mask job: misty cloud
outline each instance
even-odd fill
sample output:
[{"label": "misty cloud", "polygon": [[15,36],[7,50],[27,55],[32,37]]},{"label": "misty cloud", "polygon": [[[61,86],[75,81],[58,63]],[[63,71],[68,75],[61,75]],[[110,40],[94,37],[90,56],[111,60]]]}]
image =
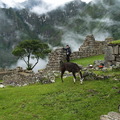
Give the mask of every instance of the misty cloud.
[{"label": "misty cloud", "polygon": [[[43,69],[45,68],[48,62],[48,58],[44,58],[46,59],[40,59],[38,63],[33,70],[34,72],[38,72],[38,70]],[[27,69],[25,68],[27,67],[24,61],[20,59],[19,59],[16,64],[11,65],[11,67],[9,68],[13,69],[19,66],[23,68],[23,69]],[[32,64],[36,63],[35,62],[35,60],[31,59],[30,62]],[[25,59],[27,59],[26,57]]]},{"label": "misty cloud", "polygon": [[[36,0],[38,4],[33,6],[30,10],[30,11],[40,15],[41,14],[43,14],[53,10],[61,6],[63,6],[67,3],[72,1],[74,0],[63,0],[57,1],[47,0],[43,0],[39,2],[37,1],[39,0]],[[28,2],[30,1],[33,5],[34,4],[34,0],[32,3],[30,0]]]},{"label": "misty cloud", "polygon": [[56,28],[63,31],[64,34],[62,36],[62,42],[60,42],[64,45],[63,46],[69,45],[71,47],[72,51],[79,51],[77,50],[81,47],[80,46],[85,38],[84,39],[84,35],[83,37],[82,35],[77,33],[73,31],[68,29],[67,27],[59,26],[55,26],[55,28]]},{"label": "misty cloud", "polygon": [[5,0],[7,1],[1,0],[0,3],[0,7],[2,8],[6,7],[4,8],[10,8],[10,7],[19,9],[23,9],[26,8],[30,10],[30,11],[40,15],[48,12],[57,8],[61,6],[63,6],[67,3],[75,0],[57,0],[59,1],[55,0],[57,1],[49,0],[24,0],[20,2],[17,0],[18,1],[12,0]]},{"label": "misty cloud", "polygon": [[111,35],[108,31],[104,30],[102,30],[95,28],[97,29],[92,30],[94,31],[92,32],[96,40],[100,41],[104,41],[106,38],[111,37]]},{"label": "misty cloud", "polygon": [[39,15],[42,14],[46,13],[52,10],[53,10],[53,8],[45,3],[43,3],[37,6],[34,6],[34,7],[30,9],[30,11]]},{"label": "misty cloud", "polygon": [[24,21],[28,26],[32,32],[35,28],[35,26],[31,25],[29,22],[25,21]]},{"label": "misty cloud", "polygon": [[19,2],[14,0],[0,0],[0,7],[3,8],[11,8],[9,7],[13,8],[22,9],[25,7]]}]

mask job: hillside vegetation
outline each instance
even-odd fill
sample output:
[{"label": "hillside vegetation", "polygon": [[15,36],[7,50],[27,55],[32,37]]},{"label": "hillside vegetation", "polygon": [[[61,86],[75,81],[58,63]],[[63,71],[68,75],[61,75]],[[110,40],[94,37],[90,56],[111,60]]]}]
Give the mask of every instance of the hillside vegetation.
[{"label": "hillside vegetation", "polygon": [[46,14],[38,14],[31,12],[31,7],[38,5],[37,7],[41,7],[42,1],[38,4],[38,0],[30,0],[32,4],[26,3],[26,5],[30,7],[25,7],[24,9],[4,8],[0,8],[0,43],[1,41],[0,48],[0,67],[3,67],[1,68],[12,66],[10,65],[16,62],[17,62],[18,58],[15,58],[11,53],[12,49],[21,41],[26,40],[40,40],[44,42],[46,42],[53,46],[59,46],[64,45],[69,43],[70,44],[74,46],[76,46],[72,43],[77,43],[82,44],[84,40],[87,35],[92,34],[94,35],[96,40],[104,40],[108,37],[112,37],[116,40],[120,38],[120,23],[119,25],[120,17],[120,13],[119,15],[120,8],[119,6],[120,2],[117,0],[99,0],[94,3],[90,3],[86,4],[86,3],[79,0],[75,0],[67,4],[63,7],[60,7],[54,10],[49,12]]},{"label": "hillside vegetation", "polygon": [[[2,89],[0,89],[0,120],[16,120],[14,119],[21,120],[99,120],[100,116],[104,114],[106,114],[111,111],[118,111],[118,107],[120,100],[120,81],[116,81],[111,78],[112,79],[98,80],[92,80],[84,81],[83,85],[82,86],[78,80],[74,85],[72,77],[70,77],[64,78],[64,83],[61,82],[60,77],[58,77],[57,79],[56,77],[56,82],[51,84],[37,84],[21,87],[11,87],[9,86]],[[105,72],[101,71],[96,71],[97,74],[108,74],[119,75],[119,71],[113,71],[109,70]],[[86,65],[90,63],[91,61],[91,57],[88,57],[86,63]],[[84,63],[85,59],[80,59],[76,61],[82,61],[79,63]],[[92,61],[97,59],[98,59],[98,56],[94,57],[92,57]],[[103,58],[100,54],[100,58],[103,59]]]}]

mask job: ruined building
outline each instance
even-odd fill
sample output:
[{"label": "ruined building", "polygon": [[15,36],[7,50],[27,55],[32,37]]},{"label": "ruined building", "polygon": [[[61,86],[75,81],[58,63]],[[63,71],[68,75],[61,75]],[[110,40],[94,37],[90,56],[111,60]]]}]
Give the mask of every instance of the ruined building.
[{"label": "ruined building", "polygon": [[113,66],[111,65],[120,66],[120,44],[113,44],[112,43],[108,44],[108,46],[106,47],[105,54],[105,62],[106,66],[111,66],[109,65]]},{"label": "ruined building", "polygon": [[[74,52],[71,54],[71,58],[69,59],[77,59],[91,56],[103,54],[106,46],[108,46],[106,45],[114,39],[110,38],[105,39],[105,41],[96,41],[93,35],[89,35],[87,36],[86,37],[86,38],[83,44],[84,45],[81,45],[78,51]],[[59,70],[60,63],[60,59],[61,60],[65,61],[65,57],[66,57],[65,53],[62,48],[59,48],[49,54],[49,61],[46,68],[47,69],[54,71]]]}]

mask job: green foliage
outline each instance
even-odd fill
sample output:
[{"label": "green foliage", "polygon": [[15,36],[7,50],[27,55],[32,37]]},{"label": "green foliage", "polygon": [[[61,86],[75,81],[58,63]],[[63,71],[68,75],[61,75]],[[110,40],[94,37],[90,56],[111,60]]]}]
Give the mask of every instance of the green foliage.
[{"label": "green foliage", "polygon": [[[49,46],[47,44],[43,43],[38,40],[25,40],[21,42],[20,41],[19,45],[16,46],[12,52],[12,54],[18,57],[23,59],[27,65],[27,69],[30,70],[31,70],[35,67],[39,60],[39,58],[44,58],[50,51]],[[30,60],[31,59],[36,59],[36,63],[32,66],[31,67]],[[27,57],[27,61],[23,58],[26,57]]]}]

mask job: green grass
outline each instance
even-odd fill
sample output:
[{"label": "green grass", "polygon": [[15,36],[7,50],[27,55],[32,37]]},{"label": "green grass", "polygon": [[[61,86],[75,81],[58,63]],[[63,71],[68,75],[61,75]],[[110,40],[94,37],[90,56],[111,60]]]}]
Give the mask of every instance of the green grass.
[{"label": "green grass", "polygon": [[3,80],[0,80],[0,82],[3,82]]},{"label": "green grass", "polygon": [[72,61],[76,63],[78,64],[82,64],[80,65],[87,66],[89,64],[93,64],[95,60],[104,60],[104,55],[103,54],[101,55],[93,56],[79,59],[75,60]]},{"label": "green grass", "polygon": [[83,85],[80,85],[79,81],[75,84],[74,85],[71,76],[70,78],[66,78],[62,84],[59,78],[55,81],[57,82],[53,84],[42,85],[38,84],[24,87],[9,87],[2,89],[0,89],[0,120],[16,120],[14,119],[21,120],[99,120],[100,115],[105,114],[106,114],[111,111],[117,111],[117,107],[119,103],[120,99],[120,95],[117,90],[120,90],[120,83],[117,81],[108,80],[100,81],[101,80],[95,81],[85,81]]},{"label": "green grass", "polygon": [[[120,89],[120,82],[118,81],[114,81],[111,79],[104,80],[100,80],[84,81],[83,85],[82,86],[78,80],[75,85],[73,82],[73,78],[72,77],[68,77],[64,79],[64,83],[61,82],[60,78],[56,78],[56,82],[51,84],[36,84],[23,87],[11,87],[9,86],[5,88],[1,88],[0,91],[0,120],[99,120],[100,116],[104,114],[106,114],[111,111],[118,111],[117,107],[120,103],[120,93],[118,92]],[[120,72],[115,72],[107,71],[107,73],[106,73],[102,71],[96,71],[97,74],[109,74],[113,73],[115,75],[119,73]],[[80,61],[82,62],[81,58]]]},{"label": "green grass", "polygon": [[120,40],[116,40],[111,42],[109,43],[111,44],[120,44]]}]

